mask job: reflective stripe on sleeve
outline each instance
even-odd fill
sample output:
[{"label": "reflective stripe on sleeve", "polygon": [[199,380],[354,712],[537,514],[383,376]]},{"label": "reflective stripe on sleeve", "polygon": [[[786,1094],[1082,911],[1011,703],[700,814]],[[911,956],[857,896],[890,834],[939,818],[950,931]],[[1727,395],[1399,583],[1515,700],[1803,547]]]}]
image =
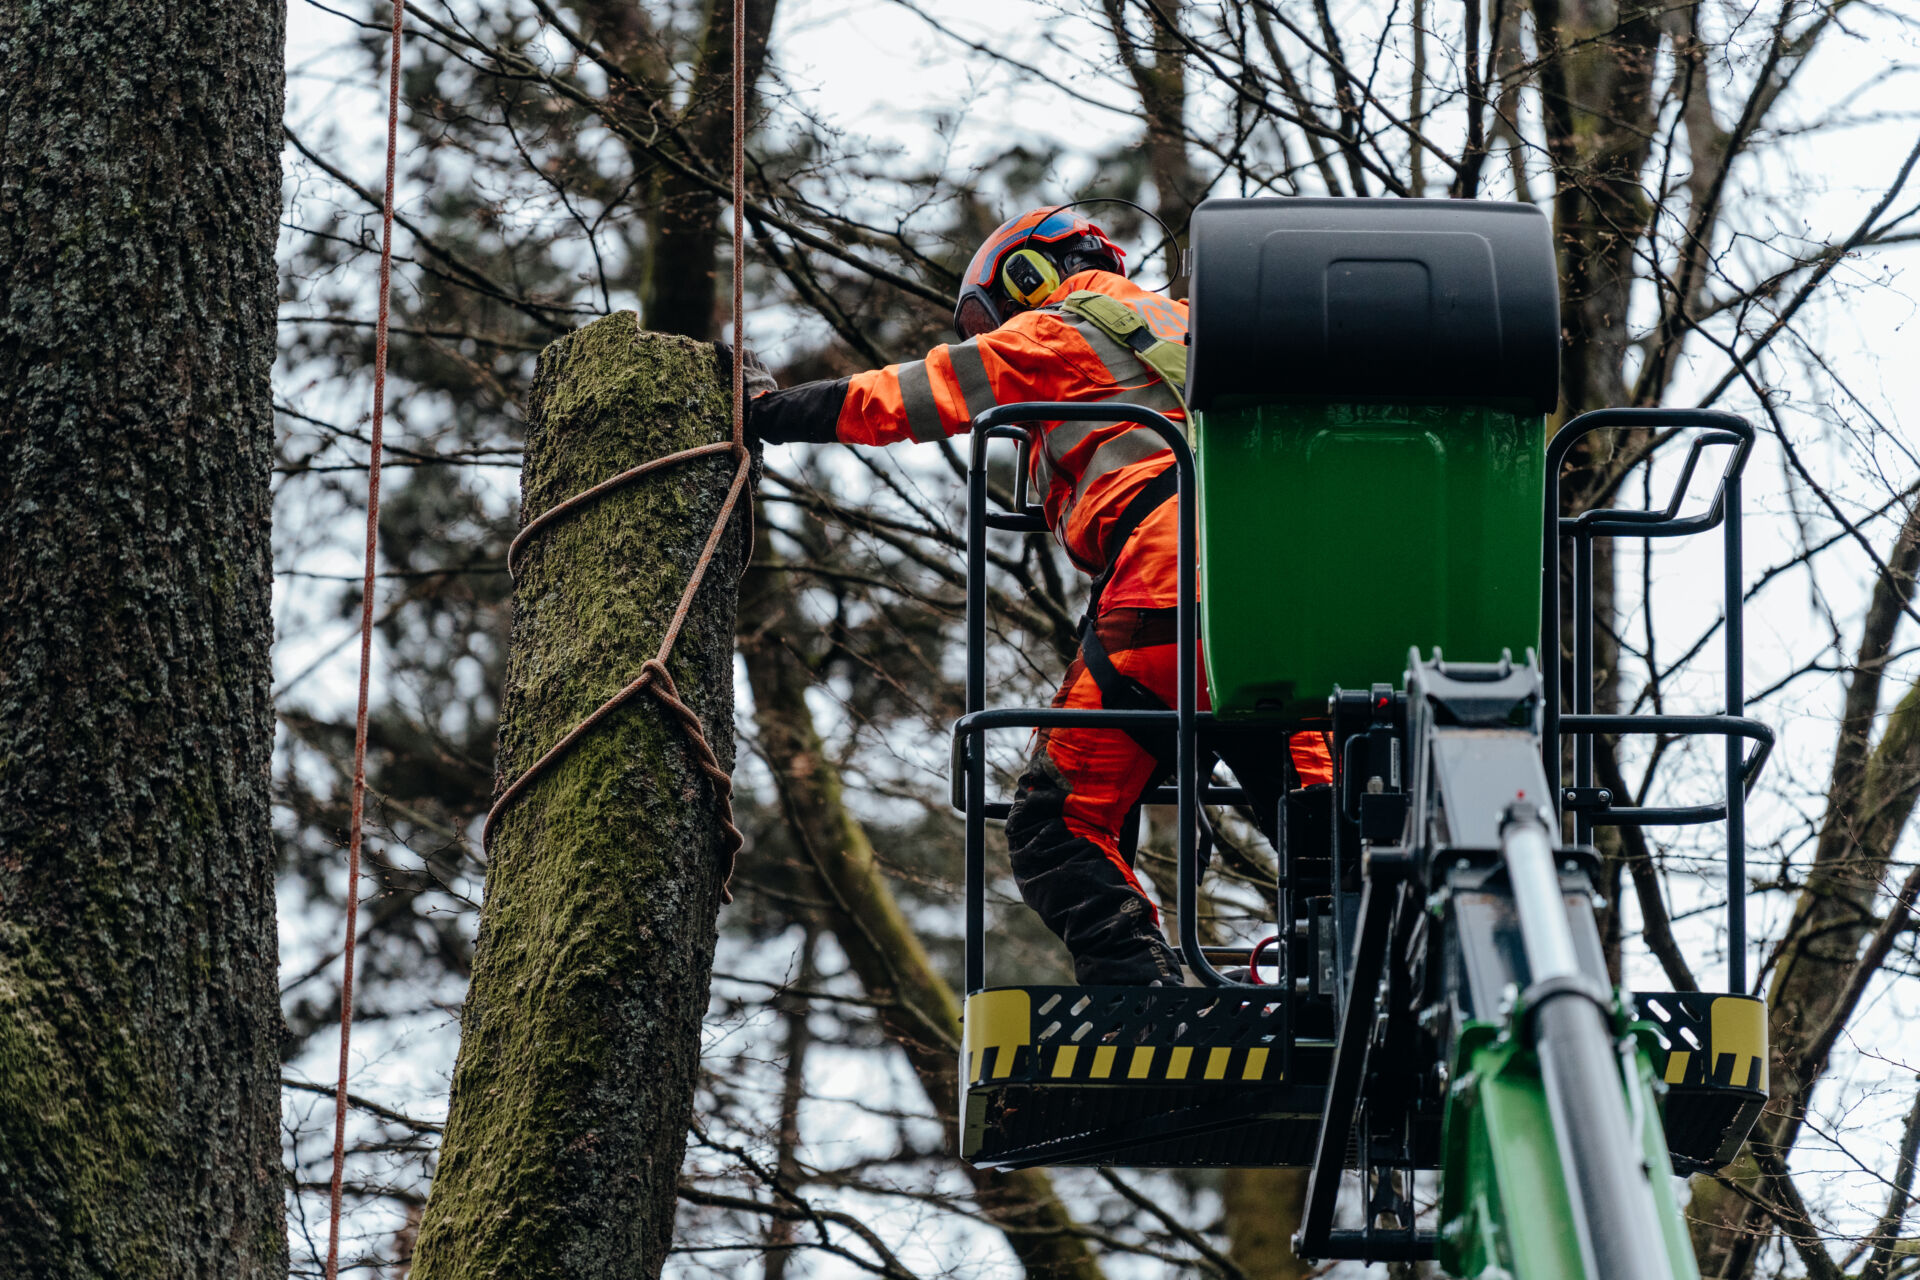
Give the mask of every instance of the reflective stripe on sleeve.
[{"label": "reflective stripe on sleeve", "polygon": [[[1056,424],[1047,432],[1043,451],[1057,464],[1096,431],[1107,429],[1115,425],[1112,421],[1069,421]],[[1178,401],[1163,382],[1156,380],[1152,383],[1118,391],[1096,402],[1119,401],[1150,409],[1163,414],[1177,413],[1180,409]],[[1159,436],[1148,433],[1157,442]]]},{"label": "reflective stripe on sleeve", "polygon": [[908,430],[914,440],[921,442],[939,441],[946,437],[934,397],[925,361],[915,361],[899,365],[897,374]]},{"label": "reflective stripe on sleeve", "polygon": [[948,346],[947,352],[970,419],[998,403],[977,341],[970,341]]},{"label": "reflective stripe on sleeve", "polygon": [[1182,409],[1180,402],[1165,382],[1156,377],[1152,382],[1119,391],[1105,399],[1123,402],[1154,410],[1165,415],[1181,413]]},{"label": "reflective stripe on sleeve", "polygon": [[1031,450],[1030,478],[1034,487],[1039,493],[1043,501],[1053,482],[1055,469],[1052,461],[1049,457],[1046,445],[1044,441]]}]

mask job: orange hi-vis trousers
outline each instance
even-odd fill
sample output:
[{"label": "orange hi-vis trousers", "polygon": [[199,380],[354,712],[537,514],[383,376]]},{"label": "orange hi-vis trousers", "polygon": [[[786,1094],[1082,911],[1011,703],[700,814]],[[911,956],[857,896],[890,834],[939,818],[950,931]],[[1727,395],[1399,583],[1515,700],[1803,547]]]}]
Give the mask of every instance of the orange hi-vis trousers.
[{"label": "orange hi-vis trousers", "polygon": [[[1158,915],[1122,849],[1121,830],[1146,790],[1166,774],[1168,762],[1123,730],[1069,728],[1040,731],[1029,765],[1019,780],[1007,828],[1012,866],[1026,901],[1067,945],[1074,958],[1077,981],[1087,985],[1139,985],[1180,981],[1179,962],[1160,929]],[[1177,675],[1174,609],[1119,607],[1100,613],[1091,639],[1122,678],[1131,679],[1165,706],[1174,705]],[[1081,653],[1071,664],[1052,705],[1065,708],[1110,707],[1089,663],[1089,639],[1083,639]],[[1323,734],[1296,733],[1287,746],[1302,785],[1332,781],[1331,760]],[[1257,806],[1278,807],[1280,762],[1273,761],[1264,778],[1236,768]],[[1174,576],[1172,557],[1156,555],[1139,564],[1137,570]],[[1202,665],[1200,709],[1209,708]]]}]

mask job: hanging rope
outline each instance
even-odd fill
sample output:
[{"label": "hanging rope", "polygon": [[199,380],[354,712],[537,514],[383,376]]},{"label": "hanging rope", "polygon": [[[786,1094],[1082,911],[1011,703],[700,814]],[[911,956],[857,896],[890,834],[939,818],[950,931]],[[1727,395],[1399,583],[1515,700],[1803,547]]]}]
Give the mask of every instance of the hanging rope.
[{"label": "hanging rope", "polygon": [[[649,690],[682,727],[702,772],[713,782],[721,813],[725,867],[721,897],[730,903],[730,876],[743,839],[732,818],[730,775],[720,766],[697,715],[681,698],[666,665],[748,480],[752,463],[744,426],[743,304],[745,3],[734,0],[732,40],[732,148],[733,310],[732,427],[730,440],[687,449],[638,465],[561,502],[529,522],[509,546],[509,572],[517,572],[520,555],[532,537],[585,506],[649,473],[702,457],[730,454],[737,464],[729,490],[654,656],[643,663],[638,676],[555,743],[499,795],[483,823],[482,845],[487,848],[499,816],[564,753],[619,707],[643,690]],[[394,0],[385,180],[360,658],[348,864],[349,870],[339,1064],[335,1095],[335,1117],[326,1278],[337,1280],[360,860],[364,806],[368,700],[378,524],[378,505],[390,309],[391,255],[404,0]]]},{"label": "hanging rope", "polygon": [[[569,750],[613,712],[644,690],[649,691],[680,724],[694,753],[697,766],[713,782],[723,834],[722,901],[731,903],[730,880],[743,838],[733,820],[730,775],[721,768],[697,714],[680,697],[666,665],[750,476],[751,458],[744,427],[744,270],[745,0],[734,0],[732,31],[732,219],[733,241],[732,297],[732,427],[730,440],[689,448],[638,465],[566,499],[529,521],[509,546],[508,568],[516,577],[521,555],[533,538],[580,509],[650,473],[687,461],[724,453],[734,456],[736,467],[728,493],[653,657],[646,661],[635,678],[564,735],[502,791],[487,814],[482,831],[482,849],[488,849],[498,820],[525,791]],[[748,521],[747,535],[751,539],[751,514],[743,512]]]},{"label": "hanging rope", "polygon": [[371,426],[359,670],[351,800],[338,1070],[336,1083],[326,1278],[337,1280],[338,1273],[344,1162],[344,1139],[355,970],[355,953],[365,792],[370,664],[373,622],[380,483],[390,314],[390,294],[403,14],[405,0],[393,0],[386,153],[378,291],[374,388]]}]

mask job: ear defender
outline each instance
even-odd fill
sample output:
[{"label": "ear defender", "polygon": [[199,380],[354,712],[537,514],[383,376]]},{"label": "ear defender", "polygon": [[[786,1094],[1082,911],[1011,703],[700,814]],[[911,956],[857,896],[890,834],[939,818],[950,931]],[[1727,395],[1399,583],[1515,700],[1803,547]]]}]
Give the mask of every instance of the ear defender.
[{"label": "ear defender", "polygon": [[1055,266],[1042,254],[1031,249],[1022,248],[1009,256],[1002,270],[1002,283],[1009,297],[1020,304],[1030,307],[1039,305],[1060,286],[1061,279]]}]

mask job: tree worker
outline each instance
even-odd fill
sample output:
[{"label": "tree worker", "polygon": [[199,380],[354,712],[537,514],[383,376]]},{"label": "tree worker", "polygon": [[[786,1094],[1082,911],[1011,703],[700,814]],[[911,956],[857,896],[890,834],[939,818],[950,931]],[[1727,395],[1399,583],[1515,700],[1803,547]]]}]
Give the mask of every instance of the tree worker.
[{"label": "tree worker", "polygon": [[[871,445],[935,441],[967,431],[974,416],[995,404],[1023,401],[1125,401],[1182,419],[1186,352],[1187,306],[1129,281],[1122,248],[1069,205],[1027,211],[1003,223],[980,247],[967,267],[954,318],[961,342],[935,347],[925,358],[843,378],[761,393],[749,402],[749,426],[764,441]],[[1047,523],[1074,563],[1094,581],[1079,648],[1052,703],[1057,707],[1171,706],[1176,694],[1177,481],[1170,448],[1153,431],[1128,423],[1040,422],[1030,424],[1032,486],[1043,498]],[[1038,732],[1032,759],[1020,778],[1006,829],[1013,871],[1026,901],[1069,948],[1081,984],[1177,985],[1183,973],[1120,838],[1147,789],[1169,770],[1172,745],[1114,730],[1070,728]],[[1291,741],[1292,761],[1302,783],[1329,782],[1332,765],[1320,734],[1298,734]],[[1200,706],[1208,706],[1203,666]]]}]

